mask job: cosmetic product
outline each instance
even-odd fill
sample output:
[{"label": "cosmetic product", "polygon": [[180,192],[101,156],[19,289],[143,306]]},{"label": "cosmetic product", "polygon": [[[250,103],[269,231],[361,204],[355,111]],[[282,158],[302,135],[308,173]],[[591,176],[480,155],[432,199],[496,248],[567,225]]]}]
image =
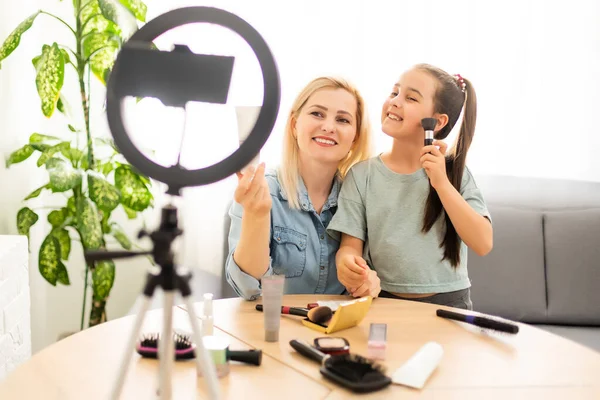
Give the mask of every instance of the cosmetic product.
[{"label": "cosmetic product", "polygon": [[469,315],[455,312],[443,309],[438,309],[435,314],[440,317],[454,320],[471,324],[485,329],[512,334],[516,334],[519,330],[519,326],[513,323],[505,322],[483,316]]},{"label": "cosmetic product", "polygon": [[205,293],[203,296],[203,315],[201,316],[202,328],[202,336],[208,336],[213,335],[214,328],[213,315],[213,303],[212,305],[213,297],[213,293]]},{"label": "cosmetic product", "polygon": [[435,342],[429,342],[424,345],[407,361],[392,374],[392,383],[419,389],[423,388],[428,378],[440,362],[443,354],[443,349],[441,345]]},{"label": "cosmetic product", "polygon": [[319,337],[314,339],[314,347],[318,350],[326,354],[333,355],[348,354],[350,350],[350,345],[347,339],[340,337]]},{"label": "cosmetic product", "polygon": [[425,132],[425,138],[424,142],[425,146],[432,145],[434,138],[434,131],[437,121],[435,118],[423,118],[421,121],[422,126]]},{"label": "cosmetic product", "polygon": [[368,342],[368,357],[379,360],[385,360],[387,337],[387,324],[383,323],[371,323],[370,328]]},{"label": "cosmetic product", "polygon": [[262,276],[261,281],[264,321],[265,341],[270,342],[277,342],[279,339],[280,319],[285,279],[285,275],[271,275],[269,276]]},{"label": "cosmetic product", "polygon": [[[287,306],[281,306],[281,314],[286,314],[299,316],[303,316],[307,318],[312,322],[319,324],[324,324],[331,320],[333,313],[329,307],[318,307],[308,310],[304,308],[291,307]],[[256,304],[255,309],[259,311],[263,311],[263,304]]]}]

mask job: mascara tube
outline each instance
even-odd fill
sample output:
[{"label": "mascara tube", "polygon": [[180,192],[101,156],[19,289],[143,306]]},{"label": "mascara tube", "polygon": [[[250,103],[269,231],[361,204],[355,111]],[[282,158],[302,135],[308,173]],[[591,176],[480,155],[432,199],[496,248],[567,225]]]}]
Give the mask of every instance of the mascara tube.
[{"label": "mascara tube", "polygon": [[454,320],[471,324],[483,328],[513,334],[518,333],[519,329],[518,325],[481,316],[469,315],[454,312],[442,309],[438,309],[435,314],[440,317]]}]

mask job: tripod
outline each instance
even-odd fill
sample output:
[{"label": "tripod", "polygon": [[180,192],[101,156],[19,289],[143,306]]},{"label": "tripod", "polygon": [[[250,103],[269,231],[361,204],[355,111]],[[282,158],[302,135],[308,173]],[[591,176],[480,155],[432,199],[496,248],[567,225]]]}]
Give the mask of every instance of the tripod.
[{"label": "tripod", "polygon": [[145,316],[150,306],[156,288],[160,286],[164,292],[163,305],[163,321],[162,330],[159,342],[159,396],[161,400],[170,400],[172,394],[171,379],[174,356],[173,328],[172,323],[175,292],[179,291],[186,306],[196,344],[196,365],[198,376],[202,373],[206,380],[211,399],[219,399],[220,395],[215,365],[203,344],[202,336],[193,303],[190,297],[191,293],[189,282],[192,276],[191,271],[180,276],[174,264],[171,246],[175,238],[183,233],[178,227],[177,210],[173,205],[167,205],[162,209],[161,222],[158,230],[151,233],[140,231],[140,237],[147,236],[153,241],[154,247],[153,251],[140,252],[120,251],[113,252],[105,251],[86,252],[86,260],[91,261],[129,257],[146,254],[151,254],[161,269],[157,272],[148,272],[146,282],[141,298],[142,304],[140,311],[136,316],[135,323],[127,344],[119,370],[117,379],[110,398],[114,400],[119,399],[131,359],[131,355],[135,348]]}]

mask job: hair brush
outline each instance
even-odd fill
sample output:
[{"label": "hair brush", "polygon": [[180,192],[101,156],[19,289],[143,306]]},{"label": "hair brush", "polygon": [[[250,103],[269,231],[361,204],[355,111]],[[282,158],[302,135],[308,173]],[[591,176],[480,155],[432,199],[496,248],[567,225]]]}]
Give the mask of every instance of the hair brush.
[{"label": "hair brush", "polygon": [[[196,345],[191,341],[190,336],[185,334],[174,333],[175,357],[176,360],[186,360],[195,358],[195,351]],[[158,346],[160,338],[160,334],[156,333],[152,333],[143,336],[136,346],[136,351],[145,358],[158,358]],[[226,357],[227,361],[235,361],[260,366],[262,359],[262,350],[257,349],[237,351],[226,349]]]},{"label": "hair brush", "polygon": [[370,359],[354,354],[332,355],[326,354],[318,350],[304,342],[296,340],[292,340],[288,343],[299,353],[308,358],[318,362],[322,365],[320,371],[326,378],[351,390],[358,393],[362,393],[373,392],[384,388],[391,384],[391,378],[385,375],[385,370],[383,366]]}]

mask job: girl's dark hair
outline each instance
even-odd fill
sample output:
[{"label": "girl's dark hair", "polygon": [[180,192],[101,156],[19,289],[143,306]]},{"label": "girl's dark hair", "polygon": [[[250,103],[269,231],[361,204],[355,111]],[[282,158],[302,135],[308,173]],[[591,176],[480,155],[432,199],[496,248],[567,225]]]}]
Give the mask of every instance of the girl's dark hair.
[{"label": "girl's dark hair", "polygon": [[[427,64],[415,65],[415,69],[427,72],[437,81],[436,89],[433,100],[434,106],[434,113],[444,114],[448,115],[448,123],[434,135],[435,139],[440,140],[446,138],[456,123],[459,117],[464,104],[465,108],[461,127],[452,151],[446,155],[446,169],[449,180],[460,193],[467,152],[473,139],[476,121],[476,94],[471,82],[459,76],[453,76],[438,68]],[[460,255],[461,241],[448,215],[444,213],[446,230],[440,246],[444,248],[444,254],[443,259],[447,259],[455,269],[460,263]],[[435,189],[430,185],[429,193],[425,207],[425,211],[422,232],[428,232],[442,214],[443,206]]]}]

